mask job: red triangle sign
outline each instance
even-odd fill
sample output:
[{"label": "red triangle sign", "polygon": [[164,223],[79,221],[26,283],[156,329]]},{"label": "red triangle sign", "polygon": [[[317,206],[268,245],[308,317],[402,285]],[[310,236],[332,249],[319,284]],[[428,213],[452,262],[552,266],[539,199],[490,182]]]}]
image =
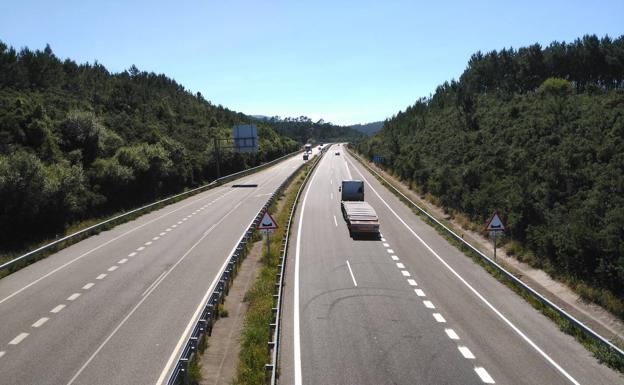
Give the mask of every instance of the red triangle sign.
[{"label": "red triangle sign", "polygon": [[267,211],[266,210],[262,218],[257,227],[258,230],[273,230],[278,228],[277,222],[276,222]]},{"label": "red triangle sign", "polygon": [[488,222],[486,226],[486,231],[495,232],[503,232],[507,229],[506,228],[498,213],[496,211]]}]

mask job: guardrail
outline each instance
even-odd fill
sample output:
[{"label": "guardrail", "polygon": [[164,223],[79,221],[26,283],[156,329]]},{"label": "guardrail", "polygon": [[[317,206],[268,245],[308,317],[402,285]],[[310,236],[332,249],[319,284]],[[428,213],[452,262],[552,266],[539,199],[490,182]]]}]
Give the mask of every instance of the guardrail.
[{"label": "guardrail", "polygon": [[272,334],[272,340],[268,342],[268,346],[271,357],[271,363],[265,365],[265,370],[267,374],[270,372],[270,377],[266,378],[271,385],[276,385],[277,375],[277,370],[279,355],[280,325],[282,306],[283,282],[285,274],[285,267],[287,259],[290,231],[291,225],[301,193],[305,187],[310,176],[326,151],[331,146],[324,146],[318,158],[313,165],[300,186],[290,211],[282,242],[280,254],[280,262],[278,266],[280,270],[277,274],[277,281],[275,284],[275,290],[276,292],[273,296],[274,302],[273,313],[275,317],[274,321],[269,326],[269,334]]},{"label": "guardrail", "polygon": [[64,242],[69,241],[71,242],[80,240],[87,235],[98,231],[104,226],[113,224],[118,220],[151,208],[166,202],[183,196],[192,194],[218,186],[232,179],[248,175],[264,168],[269,167],[302,151],[298,150],[263,164],[238,172],[224,176],[204,185],[160,200],[129,211],[106,220],[56,240],[4,263],[0,265],[0,270],[9,269],[13,267],[20,262],[26,262],[34,258],[41,253],[50,250]]},{"label": "guardrail", "polygon": [[203,310],[197,319],[191,333],[188,338],[178,358],[177,362],[168,379],[167,384],[172,385],[183,384],[187,383],[188,377],[188,365],[194,359],[200,344],[204,339],[211,335],[213,325],[218,316],[218,305],[223,303],[228,292],[238,267],[245,256],[243,252],[245,248],[251,239],[254,231],[265,212],[278,196],[281,192],[292,180],[298,172],[305,165],[302,164],[283,182],[279,185],[259,211],[239,240],[237,245],[220,275],[218,282],[206,303]]},{"label": "guardrail", "polygon": [[454,232],[410,199],[393,185],[389,182],[380,174],[369,166],[366,161],[349,149],[349,153],[359,160],[361,164],[383,181],[404,199],[429,219],[446,231],[453,238],[478,256],[485,262],[502,274],[515,285],[539,301],[545,306],[549,307],[586,334],[602,344],[613,352],[624,358],[624,351],[590,328],[562,309],[516,277],[490,258]]}]

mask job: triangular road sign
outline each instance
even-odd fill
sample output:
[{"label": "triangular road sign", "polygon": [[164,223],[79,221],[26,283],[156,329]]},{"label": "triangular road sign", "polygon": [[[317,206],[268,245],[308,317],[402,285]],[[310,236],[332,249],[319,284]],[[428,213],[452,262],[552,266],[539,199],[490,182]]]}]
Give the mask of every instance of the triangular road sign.
[{"label": "triangular road sign", "polygon": [[488,222],[485,230],[491,232],[503,232],[507,229],[506,228],[498,213],[499,212],[494,212],[493,216],[491,218]]},{"label": "triangular road sign", "polygon": [[278,228],[277,222],[276,222],[267,211],[266,210],[261,220],[258,225],[257,229],[260,230],[273,230]]}]

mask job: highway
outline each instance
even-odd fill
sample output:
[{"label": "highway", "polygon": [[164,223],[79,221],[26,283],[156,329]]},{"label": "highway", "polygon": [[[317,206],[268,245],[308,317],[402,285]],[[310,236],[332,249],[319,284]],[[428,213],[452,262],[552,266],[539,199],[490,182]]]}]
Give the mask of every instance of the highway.
[{"label": "highway", "polygon": [[[173,366],[194,316],[239,239],[269,196],[303,161],[300,154],[257,173],[196,195],[84,240],[0,280],[0,384],[155,384],[165,380]],[[257,184],[257,187],[232,188],[233,183]]]},{"label": "highway", "polygon": [[[292,235],[285,286],[280,355],[280,384],[593,384],[623,384],[624,377],[601,364],[584,348],[571,337],[561,332],[553,323],[450,244],[384,187],[339,145],[334,145],[320,162],[303,194]],[[366,199],[376,210],[380,218],[381,240],[355,240],[350,237],[341,213],[338,187],[342,179],[364,179]]]}]

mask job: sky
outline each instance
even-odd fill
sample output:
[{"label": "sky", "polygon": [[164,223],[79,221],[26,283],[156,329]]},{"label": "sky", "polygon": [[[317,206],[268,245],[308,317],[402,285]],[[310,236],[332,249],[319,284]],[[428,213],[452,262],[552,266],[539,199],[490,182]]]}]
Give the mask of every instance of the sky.
[{"label": "sky", "polygon": [[344,125],[384,120],[413,104],[418,98],[430,96],[439,84],[460,76],[472,53],[520,47],[536,43],[546,46],[553,41],[571,41],[586,34],[616,37],[624,34],[624,1],[531,0],[517,1],[420,1],[316,0],[312,1],[174,0],[164,1],[80,0],[76,1],[8,0],[0,3],[0,41],[16,48],[42,49],[49,43],[55,55],[81,63],[98,61],[112,72],[124,71],[134,64],[142,71],[164,73],[192,92],[199,92],[213,103],[248,114],[288,117],[305,116]]}]

